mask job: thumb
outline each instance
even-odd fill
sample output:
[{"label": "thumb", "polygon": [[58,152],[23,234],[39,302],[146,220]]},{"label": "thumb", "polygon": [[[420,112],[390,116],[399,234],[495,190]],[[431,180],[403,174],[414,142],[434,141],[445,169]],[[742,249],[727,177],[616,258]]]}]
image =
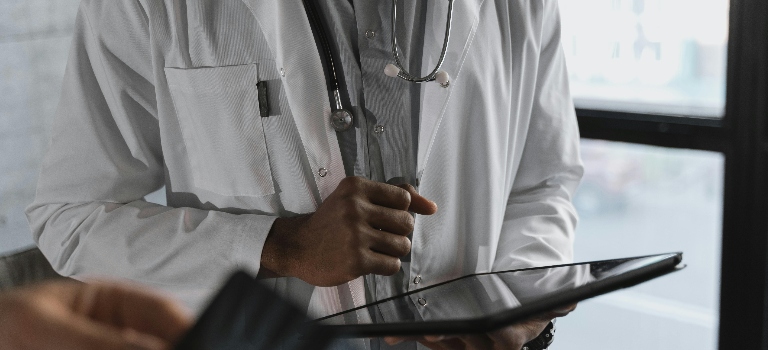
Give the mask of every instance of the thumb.
[{"label": "thumb", "polygon": [[408,211],[423,215],[431,215],[437,213],[438,207],[436,203],[422,196],[418,193],[414,187],[409,184],[402,184],[396,186],[404,189],[410,193],[411,197],[411,202]]}]

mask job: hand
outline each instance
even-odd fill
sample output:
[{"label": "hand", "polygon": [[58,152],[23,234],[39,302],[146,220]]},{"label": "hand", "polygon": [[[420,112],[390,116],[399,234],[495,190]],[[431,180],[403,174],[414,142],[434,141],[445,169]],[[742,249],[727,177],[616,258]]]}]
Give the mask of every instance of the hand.
[{"label": "hand", "polygon": [[520,350],[524,345],[537,337],[546,327],[552,319],[565,316],[576,308],[576,303],[564,308],[535,317],[523,322],[506,327],[499,330],[483,334],[470,334],[454,336],[439,336],[431,335],[413,338],[399,337],[387,337],[384,339],[388,344],[393,345],[408,340],[417,341],[430,349],[437,350],[469,349],[474,350],[498,349],[499,350]]},{"label": "hand", "polygon": [[407,237],[414,229],[414,218],[408,211],[429,216],[437,211],[436,204],[419,195],[411,185],[397,186],[370,181],[359,177],[349,177],[344,179],[329,197],[323,202],[315,213],[297,218],[280,218],[276,220],[266,240],[262,255],[262,269],[273,271],[276,275],[297,277],[315,286],[335,286],[369,273],[388,275],[396,274],[400,268],[400,257],[408,255],[412,244]]},{"label": "hand", "polygon": [[0,294],[0,342],[4,349],[19,350],[41,350],[45,349],[78,350],[149,349],[154,350],[169,349],[189,327],[192,321],[185,311],[169,300],[134,287],[102,283],[87,284],[74,282],[55,282],[20,289]]}]

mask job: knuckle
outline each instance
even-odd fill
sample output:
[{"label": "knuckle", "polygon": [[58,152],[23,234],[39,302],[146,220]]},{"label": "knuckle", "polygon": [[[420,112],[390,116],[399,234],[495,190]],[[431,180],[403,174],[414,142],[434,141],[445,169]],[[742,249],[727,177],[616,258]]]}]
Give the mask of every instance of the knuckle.
[{"label": "knuckle", "polygon": [[406,210],[409,208],[411,200],[411,196],[409,192],[401,188],[398,188],[395,192],[395,198],[400,207],[396,209]]},{"label": "knuckle", "polygon": [[355,222],[360,221],[363,217],[364,212],[361,205],[357,201],[353,200],[348,200],[343,202],[339,205],[339,209],[341,212],[342,216],[346,221]]},{"label": "knuckle", "polygon": [[356,190],[362,188],[363,185],[365,181],[362,177],[353,176],[351,177],[347,177],[343,180],[346,182],[346,186]]},{"label": "knuckle", "polygon": [[339,184],[338,189],[342,195],[347,196],[353,196],[358,193],[362,187],[363,180],[359,177],[347,177],[343,179]]},{"label": "knuckle", "polygon": [[354,177],[346,177],[342,179],[339,184],[339,187],[346,187],[351,185],[354,180]]}]

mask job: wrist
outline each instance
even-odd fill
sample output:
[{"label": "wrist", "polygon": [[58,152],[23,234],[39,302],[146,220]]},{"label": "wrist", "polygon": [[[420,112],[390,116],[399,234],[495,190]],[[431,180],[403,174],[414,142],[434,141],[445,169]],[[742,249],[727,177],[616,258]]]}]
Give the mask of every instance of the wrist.
[{"label": "wrist", "polygon": [[534,339],[524,345],[523,350],[547,350],[554,340],[555,329],[556,331],[555,325],[556,319],[552,319],[541,333]]},{"label": "wrist", "polygon": [[310,215],[303,215],[301,216],[286,218],[277,218],[274,222],[269,232],[262,251],[261,262],[261,269],[265,269],[264,273],[260,272],[259,275],[263,277],[293,277],[299,257],[301,249],[301,245],[300,232],[305,222],[309,219]]}]

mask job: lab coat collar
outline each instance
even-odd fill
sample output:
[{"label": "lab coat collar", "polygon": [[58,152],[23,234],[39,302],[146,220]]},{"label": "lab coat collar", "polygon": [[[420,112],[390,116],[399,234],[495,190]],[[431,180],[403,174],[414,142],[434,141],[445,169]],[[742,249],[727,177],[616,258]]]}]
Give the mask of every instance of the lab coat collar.
[{"label": "lab coat collar", "polygon": [[[456,0],[454,6],[451,34],[444,63],[442,69],[448,73],[451,78],[449,88],[444,88],[436,83],[422,84],[421,116],[420,123],[417,165],[418,176],[421,177],[426,167],[433,143],[441,121],[446,112],[448,103],[452,95],[464,96],[464,92],[456,91],[462,66],[477,29],[480,9],[485,0]],[[445,24],[448,7],[448,2],[434,2],[434,6],[430,6],[427,13],[427,18],[425,38],[425,46],[422,61],[424,67],[435,67],[445,38]]]}]

